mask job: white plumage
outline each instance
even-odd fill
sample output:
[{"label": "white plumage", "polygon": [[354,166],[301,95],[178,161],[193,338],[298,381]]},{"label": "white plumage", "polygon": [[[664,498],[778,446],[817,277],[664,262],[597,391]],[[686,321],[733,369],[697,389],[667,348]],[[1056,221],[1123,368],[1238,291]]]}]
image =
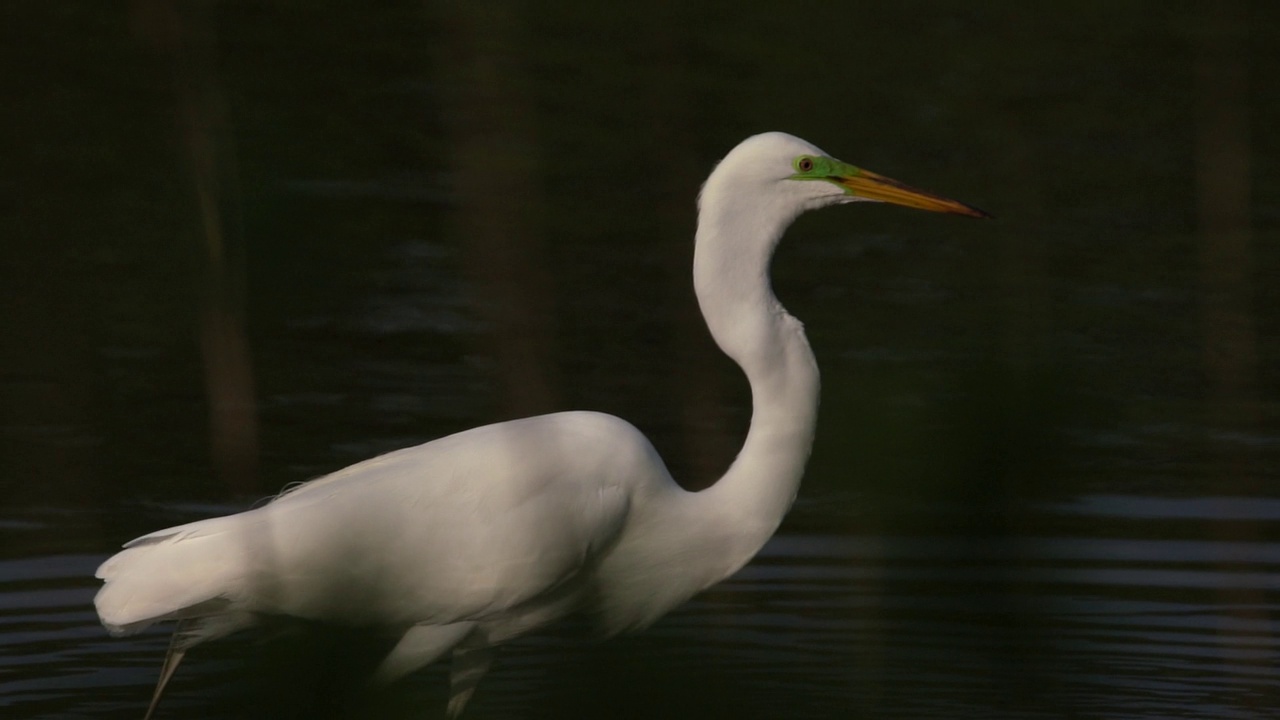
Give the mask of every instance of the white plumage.
[{"label": "white plumage", "polygon": [[[161,620],[182,621],[151,707],[187,648],[254,624],[260,617],[281,615],[399,631],[403,638],[377,671],[381,679],[394,679],[454,650],[450,714],[459,714],[489,662],[488,648],[578,609],[592,613],[606,633],[640,628],[745,564],[776,529],[796,493],[813,438],[819,375],[800,323],[787,314],[769,289],[768,268],[777,240],[800,211],[874,197],[856,192],[845,183],[857,169],[830,159],[810,144],[788,135],[770,132],[744,140],[712,172],[701,195],[693,276],[702,310],[717,344],[744,369],[753,390],[753,416],[745,446],[723,478],[704,492],[681,490],[647,439],[623,419],[592,412],[560,413],[485,426],[364,461],[294,489],[257,509],[162,530],[134,540],[97,570],[104,584],[94,601],[102,621],[114,634],[129,634]],[[842,173],[805,177],[804,157],[820,158]]]}]

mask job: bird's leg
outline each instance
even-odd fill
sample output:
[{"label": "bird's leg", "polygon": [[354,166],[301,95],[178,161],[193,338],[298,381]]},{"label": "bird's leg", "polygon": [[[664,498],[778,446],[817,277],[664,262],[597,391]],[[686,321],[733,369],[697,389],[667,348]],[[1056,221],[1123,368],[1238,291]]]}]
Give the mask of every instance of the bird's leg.
[{"label": "bird's leg", "polygon": [[461,641],[473,629],[474,623],[462,622],[445,625],[419,625],[409,628],[380,665],[373,678],[375,682],[390,682],[432,662],[442,656]]},{"label": "bird's leg", "polygon": [[454,649],[450,677],[450,698],[447,708],[447,716],[453,720],[459,717],[474,692],[479,681],[491,666],[494,655],[494,648],[486,644],[484,638],[473,635],[466,642]]},{"label": "bird's leg", "polygon": [[160,676],[151,701],[143,720],[150,720],[158,705],[164,689],[185,655],[187,649],[181,646],[182,631],[189,625],[189,621],[180,620],[175,627],[161,670]]}]

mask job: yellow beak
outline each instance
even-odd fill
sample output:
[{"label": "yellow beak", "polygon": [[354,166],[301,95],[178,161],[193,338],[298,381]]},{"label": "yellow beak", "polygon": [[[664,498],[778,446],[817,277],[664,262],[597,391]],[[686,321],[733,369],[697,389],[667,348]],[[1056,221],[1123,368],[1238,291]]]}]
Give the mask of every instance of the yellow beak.
[{"label": "yellow beak", "polygon": [[871,200],[885,202],[930,211],[956,214],[978,218],[988,218],[993,217],[984,211],[962,203],[911,187],[903,183],[866,170],[861,170],[856,174],[842,177],[834,181],[853,195]]}]

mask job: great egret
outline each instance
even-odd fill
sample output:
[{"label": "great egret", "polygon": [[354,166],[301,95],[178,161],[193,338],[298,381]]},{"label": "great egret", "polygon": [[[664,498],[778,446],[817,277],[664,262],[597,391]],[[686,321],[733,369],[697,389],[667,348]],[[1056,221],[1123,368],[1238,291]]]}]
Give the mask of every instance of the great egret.
[{"label": "great egret", "polygon": [[189,647],[253,625],[264,616],[289,616],[391,630],[401,637],[375,673],[379,680],[395,679],[452,652],[450,717],[459,715],[491,662],[493,647],[578,609],[593,613],[605,635],[643,628],[696,593],[734,573],[752,558],[774,532],[795,497],[813,441],[820,375],[800,322],[787,313],[772,293],[768,272],[774,249],[789,224],[805,210],[858,201],[883,201],[933,211],[987,218],[983,212],[836,160],[800,138],[775,132],[752,136],[733,149],[713,170],[700,193],[693,273],[698,302],[715,342],[745,371],[752,392],[753,414],[744,446],[721,480],[706,490],[691,493],[679,487],[646,437],[624,419],[593,412],[565,412],[484,426],[365,461],[289,490],[261,508],[157,531],[132,541],[96,571],[105,583],[94,600],[102,623],[115,635],[134,633],[160,620],[179,621],[147,717],[152,714],[166,684]]}]

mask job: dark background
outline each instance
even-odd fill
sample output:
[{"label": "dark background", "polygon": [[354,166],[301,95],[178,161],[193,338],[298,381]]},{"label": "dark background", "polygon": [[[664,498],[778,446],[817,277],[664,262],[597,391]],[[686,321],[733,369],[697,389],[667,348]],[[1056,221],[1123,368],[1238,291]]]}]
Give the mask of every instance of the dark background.
[{"label": "dark background", "polygon": [[[795,623],[769,626],[778,643],[752,653],[672,621],[615,648],[528,641],[510,654],[541,681],[506,675],[481,684],[476,717],[528,714],[755,717],[1035,713],[1148,717],[1263,713],[1277,701],[1275,618],[1280,442],[1277,121],[1280,5],[1258,2],[1002,2],[694,3],[668,10],[608,3],[40,2],[0,5],[0,478],[3,617],[13,634],[5,664],[20,673],[5,693],[14,716],[130,716],[142,710],[164,641],[109,642],[92,622],[92,567],[126,539],[167,524],[227,511],[374,454],[496,420],[569,408],[611,411],[646,431],[686,487],[708,486],[734,457],[750,417],[748,388],[702,327],[689,281],[696,191],[715,161],[748,134],[779,129],[807,138],[839,158],[990,210],[986,223],[868,205],[804,216],[785,239],[773,272],[778,295],[805,324],[824,374],[820,428],[799,504],[765,565],[831,569],[834,586],[782,613],[878,630],[831,640],[830,654],[787,659]],[[1058,671],[1077,661],[1101,678],[1115,672],[1104,641],[1060,652],[1061,626],[1027,608],[1097,593],[1044,590],[1033,571],[1073,572],[1084,567],[1119,571],[1118,596],[1141,595],[1150,583],[1129,570],[1229,571],[1209,580],[1175,580],[1159,599],[1210,618],[1196,631],[1204,662],[1166,676],[1170,638],[1151,638],[1120,661],[1134,684],[1083,691]],[[961,606],[996,608],[980,630],[1024,639],[1016,646],[939,642],[928,662],[893,655],[900,634],[945,637],[928,611],[897,618],[884,600],[896,591],[863,576],[929,567],[902,595],[929,599],[956,587],[940,574],[974,538]],[[192,713],[228,701],[248,682],[241,639],[184,668]],[[749,623],[788,586],[750,586],[742,607],[730,588],[685,612],[708,623]],[[745,701],[738,683],[755,669],[783,684],[778,706]],[[1096,555],[1038,556],[1039,540],[1063,537],[1104,548]],[[438,713],[444,692],[434,675],[416,685],[427,699],[374,700]],[[312,695],[261,690],[258,703],[308,716]],[[1155,543],[1132,566],[1115,540]],[[927,539],[902,561],[902,538]],[[1245,666],[1209,662],[1242,651]],[[1200,693],[1206,673],[1224,682]]]}]

